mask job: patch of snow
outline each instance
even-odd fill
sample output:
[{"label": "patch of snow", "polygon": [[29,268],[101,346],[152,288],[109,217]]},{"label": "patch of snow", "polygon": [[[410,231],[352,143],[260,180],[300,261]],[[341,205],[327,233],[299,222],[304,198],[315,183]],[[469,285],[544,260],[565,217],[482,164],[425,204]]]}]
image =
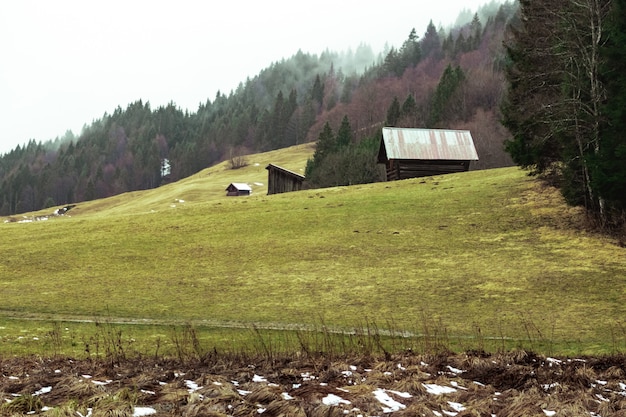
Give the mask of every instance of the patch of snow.
[{"label": "patch of snow", "polygon": [[110,384],[113,381],[111,380],[101,381],[93,380],[92,383],[96,385],[102,386]]},{"label": "patch of snow", "polygon": [[81,376],[83,377],[81,378],[89,379],[93,377],[90,375],[85,374]]},{"label": "patch of snow", "polygon": [[554,417],[552,416],[556,415],[556,411],[549,410],[543,409],[542,410],[547,417]]},{"label": "patch of snow", "polygon": [[341,372],[344,377],[349,377],[353,375],[352,371],[343,371]]},{"label": "patch of snow", "polygon": [[405,398],[412,398],[412,396],[411,394],[407,392],[403,392],[391,390],[388,390],[388,392],[390,392],[400,397]]},{"label": "patch of snow", "polygon": [[404,367],[400,364],[397,364],[398,369],[403,370],[401,371],[405,371],[406,369],[406,367]]},{"label": "patch of snow", "polygon": [[554,382],[556,383],[547,384],[543,384],[542,387],[545,391],[547,391],[560,385],[558,382]]},{"label": "patch of snow", "polygon": [[258,375],[256,374],[254,374],[252,381],[257,383],[266,382],[267,382],[266,378]]},{"label": "patch of snow", "polygon": [[32,395],[37,396],[38,396],[42,394],[49,393],[52,389],[52,387],[50,386],[46,387],[43,387],[39,390],[37,391]]},{"label": "patch of snow", "polygon": [[292,400],[295,398],[291,396],[286,392],[282,392],[284,393],[281,393],[282,398],[285,400]]},{"label": "patch of snow", "polygon": [[257,408],[257,413],[260,414],[264,413],[266,410],[266,408],[259,408],[258,410]]},{"label": "patch of snow", "polygon": [[460,412],[465,410],[465,408],[462,404],[450,401],[448,401],[448,405],[454,410],[457,412]]},{"label": "patch of snow", "polygon": [[134,407],[133,416],[134,417],[140,417],[155,414],[158,412],[153,408],[149,407]]},{"label": "patch of snow", "polygon": [[562,361],[554,358],[549,357],[545,359],[547,360],[545,361],[549,362],[549,366],[550,366],[554,365],[552,364],[559,365],[563,362]]},{"label": "patch of snow", "polygon": [[295,389],[297,389],[301,387],[301,384],[294,383],[293,385],[292,383],[292,388]]},{"label": "patch of snow", "polygon": [[604,397],[600,394],[596,394],[596,396],[600,401],[605,402],[610,402],[610,400]]},{"label": "patch of snow", "polygon": [[251,393],[251,391],[248,391],[239,389],[237,390],[240,395],[245,396]]},{"label": "patch of snow", "polygon": [[391,413],[406,408],[406,406],[390,397],[385,390],[381,389],[377,389],[374,393],[375,398],[384,405],[383,410],[384,413]]},{"label": "patch of snow", "polygon": [[223,384],[221,382],[215,381],[214,380],[213,385],[222,386]]},{"label": "patch of snow", "polygon": [[140,391],[145,394],[152,395],[156,395],[156,392],[148,390],[141,389]]},{"label": "patch of snow", "polygon": [[200,389],[202,387],[199,387],[197,383],[191,380],[185,380],[185,384],[189,390],[190,393],[194,392]]},{"label": "patch of snow", "polygon": [[432,412],[435,416],[440,417],[441,417],[443,416],[444,415],[439,412],[434,410],[432,410],[432,411]]},{"label": "patch of snow", "polygon": [[355,371],[357,370],[357,366],[351,365],[350,366],[350,370]]},{"label": "patch of snow", "polygon": [[254,185],[258,186],[262,186],[265,184],[258,182],[254,182]]},{"label": "patch of snow", "polygon": [[429,394],[437,395],[453,393],[457,391],[455,388],[437,385],[438,384],[422,384],[426,389]]},{"label": "patch of snow", "polygon": [[597,383],[601,385],[607,385],[608,383],[608,381],[598,380],[596,380]]},{"label": "patch of snow", "polygon": [[61,372],[61,370],[58,370],[58,369],[53,372],[56,374],[60,374]]},{"label": "patch of snow", "polygon": [[451,385],[456,388],[459,389],[463,390],[467,390],[468,389],[464,387],[459,385],[458,382],[454,381],[450,381],[450,385]]},{"label": "patch of snow", "polygon": [[452,367],[453,366],[447,366],[447,367],[452,373],[459,374],[460,374],[466,371],[464,371],[460,369]]},{"label": "patch of snow", "polygon": [[341,404],[351,404],[350,401],[344,399],[334,394],[329,394],[321,400],[324,405],[333,406],[337,406]]}]

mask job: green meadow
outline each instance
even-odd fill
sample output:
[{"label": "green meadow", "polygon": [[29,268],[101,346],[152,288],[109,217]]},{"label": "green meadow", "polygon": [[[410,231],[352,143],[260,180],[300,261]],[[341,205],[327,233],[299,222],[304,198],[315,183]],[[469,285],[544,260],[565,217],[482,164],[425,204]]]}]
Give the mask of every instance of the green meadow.
[{"label": "green meadow", "polygon": [[[562,355],[626,352],[626,252],[613,239],[584,230],[584,214],[565,205],[555,190],[547,188],[515,167],[392,182],[313,190],[268,196],[266,164],[273,163],[301,173],[313,150],[308,144],[249,157],[247,166],[233,171],[225,162],[174,184],[76,205],[67,215],[34,222],[0,223],[0,354],[91,354],[113,344],[112,338],[140,353],[172,352],[182,345],[221,350],[266,349],[302,345],[305,338],[319,348],[331,333],[353,341],[364,334],[383,339],[393,348],[428,348],[436,345],[450,350],[481,349],[491,351],[521,348]],[[254,190],[250,197],[226,197],[225,189],[230,182],[248,182]]]}]

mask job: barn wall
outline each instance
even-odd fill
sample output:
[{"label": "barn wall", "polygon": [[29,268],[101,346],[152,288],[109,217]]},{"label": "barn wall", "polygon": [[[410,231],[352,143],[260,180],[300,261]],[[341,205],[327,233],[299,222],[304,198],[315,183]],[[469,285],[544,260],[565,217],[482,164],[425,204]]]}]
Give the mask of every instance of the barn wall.
[{"label": "barn wall", "polygon": [[296,191],[302,190],[303,181],[300,179],[274,168],[270,168],[268,176],[268,194],[275,194]]},{"label": "barn wall", "polygon": [[468,171],[469,169],[469,161],[451,161],[435,160],[431,161],[425,160],[389,160],[386,166],[386,176],[388,181],[437,175]]}]

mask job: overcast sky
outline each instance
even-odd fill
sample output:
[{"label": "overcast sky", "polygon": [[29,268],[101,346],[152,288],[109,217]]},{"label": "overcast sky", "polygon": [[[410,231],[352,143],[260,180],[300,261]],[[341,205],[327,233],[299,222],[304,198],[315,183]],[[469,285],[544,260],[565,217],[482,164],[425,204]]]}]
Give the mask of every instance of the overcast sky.
[{"label": "overcast sky", "polygon": [[334,51],[353,50],[361,43],[369,44],[377,54],[386,46],[400,47],[413,27],[421,37],[430,21],[448,28],[464,8],[474,11],[489,0],[393,0],[381,1],[359,0],[318,0],[314,2],[299,2],[278,0],[230,0],[219,2],[192,0],[163,1],[159,0],[13,0],[0,3],[0,155],[29,140],[44,141],[63,135],[68,128],[78,135],[82,126],[138,99],[149,101],[153,109],[172,101],[181,108],[196,112],[199,103],[214,99],[217,91],[228,93],[248,77],[253,77],[272,63],[293,55],[299,50],[316,55],[327,49]]}]

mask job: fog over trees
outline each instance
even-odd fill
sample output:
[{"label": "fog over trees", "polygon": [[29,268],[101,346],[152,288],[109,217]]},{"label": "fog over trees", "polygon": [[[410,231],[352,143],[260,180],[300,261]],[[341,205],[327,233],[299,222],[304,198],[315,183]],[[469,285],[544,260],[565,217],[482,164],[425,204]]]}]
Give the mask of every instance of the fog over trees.
[{"label": "fog over trees", "polygon": [[[254,77],[244,80],[230,93],[219,92],[192,112],[182,110],[174,103],[154,108],[142,99],[117,108],[86,125],[79,134],[69,132],[63,137],[44,142],[31,141],[0,157],[0,215],[7,215],[105,197],[129,191],[153,188],[186,177],[218,162],[232,157],[317,141],[327,125],[333,136],[350,128],[347,142],[338,147],[332,160],[317,159],[307,170],[314,177],[320,178],[317,186],[375,181],[375,155],[381,127],[386,123],[404,127],[441,127],[471,130],[481,159],[474,167],[478,169],[510,165],[512,161],[502,146],[509,133],[500,123],[500,104],[505,88],[504,62],[507,58],[502,44],[507,24],[514,17],[517,6],[509,2],[502,4],[490,3],[459,25],[449,29],[437,28],[431,23],[427,28],[407,28],[407,39],[402,45],[392,46],[378,54],[365,44],[355,50],[339,52],[329,51],[314,55],[298,51],[291,57],[274,63]],[[332,170],[346,158],[354,160],[350,173]],[[164,175],[164,165],[169,167],[169,175]],[[313,164],[323,170],[316,173]]]}]

